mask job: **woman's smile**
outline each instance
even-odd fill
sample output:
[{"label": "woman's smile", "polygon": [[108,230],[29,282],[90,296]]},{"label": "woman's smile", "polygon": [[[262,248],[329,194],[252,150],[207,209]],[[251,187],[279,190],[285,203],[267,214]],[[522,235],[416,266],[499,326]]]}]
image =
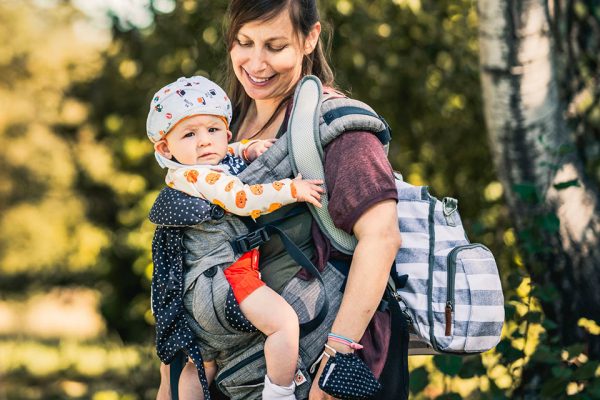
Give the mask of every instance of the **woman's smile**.
[{"label": "woman's smile", "polygon": [[244,69],[245,74],[248,79],[253,85],[263,87],[267,85],[272,82],[273,78],[274,78],[278,75],[274,74],[270,76],[265,77],[261,77],[250,74],[247,70]]}]

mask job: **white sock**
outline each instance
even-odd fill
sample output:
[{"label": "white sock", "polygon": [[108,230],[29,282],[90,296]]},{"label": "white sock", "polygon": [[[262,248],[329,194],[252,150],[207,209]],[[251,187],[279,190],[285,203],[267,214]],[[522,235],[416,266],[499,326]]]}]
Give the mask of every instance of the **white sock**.
[{"label": "white sock", "polygon": [[295,390],[295,383],[292,381],[291,385],[286,387],[277,385],[271,382],[267,375],[265,375],[264,388],[262,392],[262,400],[297,400],[294,394]]}]

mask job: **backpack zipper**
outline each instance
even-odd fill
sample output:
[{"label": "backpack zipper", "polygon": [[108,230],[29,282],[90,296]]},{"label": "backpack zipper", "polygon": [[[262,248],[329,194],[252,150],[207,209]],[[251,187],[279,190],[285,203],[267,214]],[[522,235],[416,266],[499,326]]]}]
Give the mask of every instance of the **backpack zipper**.
[{"label": "backpack zipper", "polygon": [[445,336],[451,336],[452,314],[454,310],[455,302],[455,290],[456,260],[459,251],[481,247],[489,251],[487,247],[478,243],[469,244],[456,247],[448,254],[447,277],[447,299],[445,309]]}]

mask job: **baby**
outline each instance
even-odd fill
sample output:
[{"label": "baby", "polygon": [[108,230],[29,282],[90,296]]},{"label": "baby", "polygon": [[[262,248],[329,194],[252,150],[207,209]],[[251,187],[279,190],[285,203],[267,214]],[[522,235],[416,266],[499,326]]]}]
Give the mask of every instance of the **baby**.
[{"label": "baby", "polygon": [[[197,76],[189,78],[181,78],[159,90],[153,98],[147,121],[147,133],[154,146],[156,159],[161,166],[168,168],[166,182],[170,187],[196,197],[200,197],[238,216],[250,216],[255,219],[262,214],[270,213],[287,204],[302,201],[320,207],[320,195],[324,191],[319,180],[286,179],[264,184],[246,185],[233,175],[246,163],[253,161],[272,145],[272,140],[260,140],[228,144],[232,137],[229,127],[232,116],[231,103],[222,89],[210,80]],[[244,254],[233,264],[225,269],[224,273],[243,314],[255,327],[267,336],[264,347],[267,369],[263,399],[295,399],[293,379],[297,364],[299,340],[299,325],[297,315],[285,300],[261,281],[258,269],[258,251],[254,249]],[[215,376],[217,368],[214,360],[205,360],[204,366],[209,383]]]}]

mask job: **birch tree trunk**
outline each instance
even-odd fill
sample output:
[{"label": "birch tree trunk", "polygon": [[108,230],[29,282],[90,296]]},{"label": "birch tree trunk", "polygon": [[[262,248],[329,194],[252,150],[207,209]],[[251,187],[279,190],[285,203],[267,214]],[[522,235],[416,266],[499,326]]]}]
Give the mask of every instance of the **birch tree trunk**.
[{"label": "birch tree trunk", "polygon": [[563,345],[586,341],[591,358],[600,358],[600,344],[597,337],[586,338],[576,323],[582,316],[600,322],[600,213],[597,188],[586,180],[580,160],[564,118],[565,108],[560,104],[546,4],[544,0],[478,0],[480,20],[480,62],[485,114],[494,160],[519,236],[520,242],[533,282],[540,287],[555,288],[557,295],[543,302],[545,316],[558,324],[557,332]]}]

